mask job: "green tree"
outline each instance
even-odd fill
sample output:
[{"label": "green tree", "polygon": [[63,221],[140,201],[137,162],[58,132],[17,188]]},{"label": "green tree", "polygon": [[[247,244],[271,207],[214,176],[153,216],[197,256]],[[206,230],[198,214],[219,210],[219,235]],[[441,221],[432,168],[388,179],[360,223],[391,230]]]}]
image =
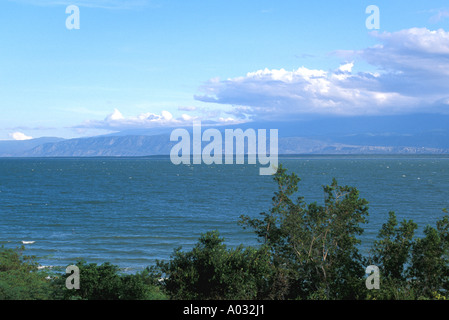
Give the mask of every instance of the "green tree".
[{"label": "green tree", "polygon": [[267,251],[263,248],[259,249],[238,247],[234,249],[228,249],[216,230],[202,235],[193,249],[187,252],[182,252],[180,248],[175,250],[172,259],[167,262],[158,261],[158,265],[164,278],[163,284],[167,292],[172,299],[193,299],[197,300],[218,299],[256,299],[267,293],[268,285],[270,278],[271,267]]},{"label": "green tree", "polygon": [[134,300],[161,299],[165,298],[154,285],[152,280],[148,279],[151,275],[145,272],[133,274],[121,274],[118,266],[106,262],[101,265],[80,261],[75,265],[79,268],[80,284],[80,289],[66,289],[65,282],[69,275],[63,274],[59,279],[54,281],[55,294],[54,299],[60,299],[83,300]]},{"label": "green tree", "polygon": [[39,264],[35,261],[35,257],[23,255],[24,247],[16,249],[5,248],[3,245],[0,249],[0,300],[46,300],[51,298],[50,282],[48,273],[38,269]]},{"label": "green tree", "polygon": [[436,228],[427,225],[424,231],[424,237],[416,240],[412,247],[412,253],[411,264],[409,270],[414,287],[418,294],[425,297],[432,297],[436,294],[446,294],[449,289],[449,218],[446,214],[441,220],[437,221]]},{"label": "green tree", "polygon": [[394,212],[389,212],[389,217],[386,223],[383,224],[381,229],[378,234],[378,240],[375,241],[371,250],[372,255],[371,263],[379,267],[380,271],[381,286],[380,290],[376,290],[370,294],[373,298],[385,300],[402,300],[415,298],[415,293],[410,286],[407,266],[410,264],[411,249],[414,243],[413,237],[418,226],[411,220],[407,221],[403,220],[399,226],[396,216]]},{"label": "green tree", "polygon": [[410,249],[413,244],[413,238],[418,225],[411,220],[407,221],[405,220],[398,226],[397,218],[394,212],[389,212],[389,219],[382,227],[378,235],[378,240],[374,241],[374,246],[372,251],[374,255],[373,259],[375,264],[381,269],[382,275],[384,277],[404,281],[407,277],[405,270],[406,265],[409,261],[410,255]]},{"label": "green tree", "polygon": [[368,212],[367,201],[360,198],[358,190],[352,187],[338,185],[337,181],[333,179],[332,184],[322,187],[325,195],[324,205],[319,205],[315,202],[306,205],[303,197],[299,196],[295,201],[291,199],[298,191],[299,177],[294,173],[288,176],[285,169],[280,165],[274,179],[279,187],[272,200],[272,208],[267,212],[261,213],[262,218],[252,218],[248,216],[242,216],[240,223],[246,228],[252,228],[263,243],[270,248],[273,263],[277,271],[275,278],[283,285],[272,290],[278,299],[287,298],[299,298],[352,299],[362,296],[365,290],[362,279],[364,275],[364,260],[357,247],[360,243],[359,237],[363,232],[360,224],[365,223]]}]

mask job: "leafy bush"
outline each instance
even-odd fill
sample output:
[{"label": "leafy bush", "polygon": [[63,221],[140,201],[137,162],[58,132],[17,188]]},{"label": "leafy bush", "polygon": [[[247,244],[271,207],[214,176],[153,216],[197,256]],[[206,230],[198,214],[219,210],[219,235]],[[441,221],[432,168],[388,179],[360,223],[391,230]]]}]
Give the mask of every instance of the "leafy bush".
[{"label": "leafy bush", "polygon": [[413,286],[420,296],[429,297],[433,298],[437,295],[446,295],[449,288],[449,217],[445,216],[441,220],[437,221],[436,228],[427,225],[424,231],[424,237],[416,240],[413,244],[411,252],[411,261],[410,272],[411,281]]},{"label": "leafy bush", "polygon": [[39,270],[37,261],[35,263],[35,257],[22,255],[24,247],[16,249],[10,249],[3,246],[0,249],[0,300],[45,300],[51,298],[50,281],[48,278],[48,273]]},{"label": "leafy bush", "polygon": [[165,277],[163,284],[166,291],[172,299],[197,299],[201,300],[210,299],[255,299],[266,294],[273,269],[270,263],[270,259],[265,248],[256,249],[250,247],[245,249],[241,246],[235,249],[228,249],[217,231],[213,231],[202,235],[195,247],[190,252],[183,252],[179,249],[175,250],[173,258],[168,262],[157,262],[158,266]]},{"label": "leafy bush", "polygon": [[[212,299],[313,299],[446,300],[449,288],[449,215],[436,222],[436,227],[425,226],[423,238],[414,238],[418,225],[411,220],[398,222],[394,212],[390,212],[388,219],[383,225],[367,257],[362,256],[358,249],[363,231],[361,224],[365,223],[368,215],[368,202],[360,197],[357,189],[347,186],[339,186],[335,178],[329,186],[323,186],[325,204],[305,203],[303,197],[297,196],[300,179],[295,173],[288,175],[281,165],[274,177],[278,187],[273,197],[271,210],[260,214],[261,218],[241,217],[240,224],[253,230],[262,244],[257,247],[246,247],[242,245],[231,250],[227,247],[217,231],[208,232],[202,235],[192,250],[186,252],[176,249],[169,261],[157,261],[156,265],[135,274],[122,274],[118,267],[109,263],[98,265],[80,261],[76,264],[80,270],[80,290],[70,290],[64,287],[68,274],[57,275],[39,270],[35,258],[22,255],[23,247],[15,250],[0,247],[0,299],[75,299],[94,300],[193,299],[201,300]],[[380,269],[380,290],[368,290],[365,285],[365,268],[373,263]]]},{"label": "leafy bush", "polygon": [[79,268],[80,284],[80,289],[67,289],[65,285],[66,278],[71,275],[65,274],[55,281],[59,290],[55,290],[56,294],[55,298],[60,299],[83,300],[134,300],[157,299],[162,299],[167,298],[152,284],[152,280],[146,279],[151,275],[145,272],[133,274],[121,274],[118,266],[113,265],[107,262],[100,265],[92,263],[88,264],[84,261],[80,261],[75,265]]},{"label": "leafy bush", "polygon": [[362,297],[365,290],[362,278],[364,274],[364,260],[357,247],[360,241],[357,237],[363,233],[363,229],[358,224],[365,223],[368,213],[367,201],[360,198],[358,190],[352,187],[338,185],[337,180],[333,180],[331,185],[323,187],[325,197],[323,206],[316,203],[306,204],[303,197],[297,197],[295,201],[290,198],[297,193],[300,180],[295,173],[287,176],[286,169],[280,166],[274,178],[278,185],[278,189],[272,200],[273,205],[270,211],[261,213],[262,218],[258,219],[242,216],[241,223],[244,227],[254,229],[261,242],[270,248],[273,263],[277,271],[277,281],[281,281],[282,285],[272,289],[278,299],[306,299],[311,298],[340,299],[353,299]]}]

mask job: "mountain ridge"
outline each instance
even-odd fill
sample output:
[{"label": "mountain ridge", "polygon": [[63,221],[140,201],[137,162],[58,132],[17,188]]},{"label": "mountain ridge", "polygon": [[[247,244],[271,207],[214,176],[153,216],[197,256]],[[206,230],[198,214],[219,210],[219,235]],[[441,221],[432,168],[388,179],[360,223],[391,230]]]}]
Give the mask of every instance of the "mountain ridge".
[{"label": "mountain ridge", "polygon": [[[157,135],[151,136],[137,135],[135,136],[115,136],[101,137],[79,138],[42,143],[27,150],[10,155],[0,152],[0,157],[130,157],[163,155],[169,155],[173,146],[179,142],[170,140],[170,135]],[[301,137],[280,137],[278,144],[278,154],[387,154],[391,153],[395,154],[449,154],[449,149],[445,148],[406,146],[359,145],[320,140]],[[209,143],[203,142],[203,147]]]},{"label": "mountain ridge", "polygon": [[[267,140],[269,133],[269,129],[277,128],[279,137],[279,154],[388,154],[449,154],[449,115],[421,114],[419,115],[397,116],[345,117],[326,117],[278,122],[250,122],[238,124],[220,126],[213,123],[202,123],[202,131],[211,128],[218,129],[223,135],[226,129],[258,130],[263,129],[267,130]],[[172,147],[178,142],[170,141],[170,134],[175,128],[161,127],[157,128],[127,130],[91,137],[65,139],[53,137],[19,141],[10,140],[6,141],[0,141],[0,157],[82,157],[105,156],[136,156],[169,155]],[[183,128],[192,136],[192,126]],[[204,147],[209,142],[203,142]]]}]

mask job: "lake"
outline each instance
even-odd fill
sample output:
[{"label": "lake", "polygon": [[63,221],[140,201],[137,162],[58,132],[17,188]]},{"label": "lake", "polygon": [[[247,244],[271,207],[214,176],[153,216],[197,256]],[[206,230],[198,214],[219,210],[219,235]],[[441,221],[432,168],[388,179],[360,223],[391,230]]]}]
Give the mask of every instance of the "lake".
[{"label": "lake", "polygon": [[[19,247],[25,240],[26,254],[37,256],[40,264],[47,266],[66,266],[80,259],[100,264],[107,261],[133,272],[154,264],[155,260],[169,259],[175,248],[191,249],[203,232],[218,230],[228,246],[258,245],[254,233],[237,225],[241,214],[258,217],[260,212],[269,210],[276,187],[272,176],[260,176],[258,165],[174,165],[165,157],[141,158],[0,158],[0,246]],[[449,156],[420,155],[318,156],[282,156],[279,161],[291,172],[295,172],[301,179],[299,190],[305,201],[323,203],[324,197],[322,185],[330,184],[335,176],[339,184],[357,187],[361,196],[369,201],[369,222],[363,226],[362,249],[367,250],[391,211],[395,211],[399,220],[412,219],[419,224],[418,236],[426,224],[434,225],[443,215],[442,208],[449,208]]]}]

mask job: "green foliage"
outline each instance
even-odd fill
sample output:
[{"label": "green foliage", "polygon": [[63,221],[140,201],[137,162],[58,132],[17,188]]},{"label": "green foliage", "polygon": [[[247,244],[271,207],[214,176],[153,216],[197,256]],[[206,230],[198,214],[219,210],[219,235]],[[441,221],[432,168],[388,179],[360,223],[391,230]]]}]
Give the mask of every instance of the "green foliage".
[{"label": "green foliage", "polygon": [[394,211],[390,212],[388,221],[383,225],[378,235],[378,240],[374,242],[372,253],[374,254],[373,259],[373,263],[379,267],[383,278],[387,278],[397,282],[403,282],[407,277],[405,266],[409,263],[410,254],[410,250],[413,244],[413,238],[418,225],[412,221],[408,221],[404,220],[399,227]]},{"label": "green foliage", "polygon": [[396,279],[382,277],[382,273],[380,276],[381,282],[379,290],[370,290],[367,294],[366,300],[417,300],[418,296],[413,287],[411,287],[409,282],[400,281]]},{"label": "green foliage", "polygon": [[[39,270],[35,258],[23,255],[24,247],[14,250],[0,247],[0,299],[76,299],[88,300],[227,299],[357,299],[390,300],[446,300],[449,288],[449,219],[448,210],[442,209],[445,214],[434,226],[425,226],[422,238],[414,238],[418,225],[411,220],[398,222],[394,212],[390,212],[387,221],[383,224],[371,249],[369,258],[362,256],[358,249],[363,231],[362,224],[366,223],[368,212],[367,200],[361,198],[357,189],[349,186],[340,186],[334,178],[331,184],[323,187],[324,200],[322,205],[315,202],[307,204],[298,193],[299,177],[294,173],[288,175],[286,169],[280,166],[274,177],[277,187],[270,210],[261,213],[259,219],[244,215],[239,222],[243,227],[252,229],[262,244],[257,247],[239,247],[231,249],[227,247],[217,231],[209,232],[202,235],[192,250],[184,252],[177,248],[169,261],[158,261],[155,265],[135,274],[122,274],[117,266],[107,263],[100,265],[80,261],[76,264],[80,270],[80,290],[68,290],[65,283],[69,275],[50,273]],[[368,290],[365,286],[365,268],[373,263],[380,269],[380,290]]]},{"label": "green foliage", "polygon": [[133,274],[121,274],[118,266],[107,263],[100,265],[92,263],[88,264],[84,261],[80,261],[75,265],[79,268],[80,274],[80,289],[67,289],[65,285],[66,280],[69,275],[63,274],[59,279],[54,281],[58,284],[57,298],[61,299],[78,300],[142,300],[165,299],[164,295],[153,285],[153,281],[147,278],[151,275],[145,272]]},{"label": "green foliage", "polygon": [[173,259],[168,262],[158,262],[158,266],[165,277],[163,284],[165,289],[172,299],[256,299],[261,295],[266,294],[267,286],[272,270],[267,253],[264,248],[259,249],[239,247],[235,249],[228,249],[219,236],[219,232],[209,232],[201,236],[195,247],[190,252],[183,252],[179,249],[175,250]]},{"label": "green foliage", "polygon": [[444,299],[449,287],[449,216],[445,216],[436,223],[437,229],[427,225],[424,231],[424,237],[415,239],[414,234],[418,226],[412,220],[404,221],[398,226],[395,214],[390,212],[388,221],[382,227],[378,236],[379,240],[375,242],[372,250],[374,254],[372,262],[380,267],[382,280],[381,289],[371,293],[369,298],[388,300]]},{"label": "green foliage", "polygon": [[428,225],[424,231],[424,237],[416,240],[412,248],[412,254],[410,272],[413,285],[420,295],[428,297],[437,294],[445,294],[449,288],[449,235],[448,231],[449,227],[449,217],[446,216],[437,222],[436,229]]},{"label": "green foliage", "polygon": [[160,282],[161,276],[157,271],[157,266],[151,266],[140,272],[136,274],[145,285],[146,288],[145,297],[146,300],[168,300],[169,298],[163,291],[161,287],[161,280]]},{"label": "green foliage", "polygon": [[274,178],[278,185],[278,190],[273,198],[271,211],[261,213],[262,219],[254,219],[247,216],[242,216],[241,223],[245,227],[252,228],[264,244],[270,248],[273,262],[280,278],[284,283],[282,292],[278,292],[277,298],[304,299],[312,297],[324,297],[328,299],[347,299],[359,297],[364,286],[362,279],[364,272],[364,261],[356,246],[361,243],[357,237],[363,233],[363,229],[358,225],[365,222],[368,214],[367,200],[360,198],[357,189],[346,186],[339,186],[335,178],[331,185],[323,187],[325,198],[323,206],[316,203],[306,204],[301,196],[294,201],[290,198],[298,191],[298,184],[300,180],[295,173],[287,176],[286,169],[280,166]]},{"label": "green foliage", "polygon": [[35,263],[35,257],[29,256],[25,256],[22,254],[24,247],[17,249],[9,249],[2,246],[0,249],[0,300],[43,300],[50,299],[51,295],[50,284],[47,273],[39,270],[37,261]]}]

